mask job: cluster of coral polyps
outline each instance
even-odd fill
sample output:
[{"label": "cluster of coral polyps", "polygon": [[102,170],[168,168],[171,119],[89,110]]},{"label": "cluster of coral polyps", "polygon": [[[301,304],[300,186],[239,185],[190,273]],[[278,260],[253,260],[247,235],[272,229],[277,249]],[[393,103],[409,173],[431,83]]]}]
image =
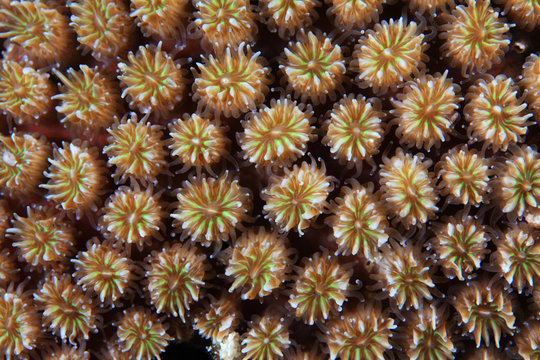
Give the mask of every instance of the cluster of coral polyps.
[{"label": "cluster of coral polyps", "polygon": [[193,348],[217,360],[329,359],[354,360],[396,359],[540,359],[540,101],[540,4],[529,0],[415,0],[401,1],[369,0],[193,0],[56,0],[20,1],[0,0],[0,133],[0,356],[9,359],[202,359]]}]

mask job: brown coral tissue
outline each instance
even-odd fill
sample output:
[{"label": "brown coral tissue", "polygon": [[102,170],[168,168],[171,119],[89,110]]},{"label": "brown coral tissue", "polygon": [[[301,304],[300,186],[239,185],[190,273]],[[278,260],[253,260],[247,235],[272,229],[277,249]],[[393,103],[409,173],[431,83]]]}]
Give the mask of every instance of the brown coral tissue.
[{"label": "brown coral tissue", "polygon": [[0,0],[0,359],[163,360],[363,360],[540,359],[540,0]]}]

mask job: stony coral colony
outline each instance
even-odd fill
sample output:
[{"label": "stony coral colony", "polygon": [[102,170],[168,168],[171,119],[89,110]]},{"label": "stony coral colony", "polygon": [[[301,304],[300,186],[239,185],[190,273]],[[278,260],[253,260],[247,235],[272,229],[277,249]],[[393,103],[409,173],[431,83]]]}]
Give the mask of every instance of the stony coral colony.
[{"label": "stony coral colony", "polygon": [[539,359],[540,271],[540,46],[540,7],[535,1],[511,0],[422,1],[348,0],[203,0],[190,2],[183,0],[0,0],[0,36],[3,40],[0,73],[0,351],[6,359],[139,359],[172,358],[179,353],[190,359],[248,360],[293,359]]}]

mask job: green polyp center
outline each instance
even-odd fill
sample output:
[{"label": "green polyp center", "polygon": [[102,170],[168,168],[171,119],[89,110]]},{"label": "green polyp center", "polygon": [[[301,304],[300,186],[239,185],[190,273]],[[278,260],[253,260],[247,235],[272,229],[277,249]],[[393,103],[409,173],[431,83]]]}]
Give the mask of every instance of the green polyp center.
[{"label": "green polyp center", "polygon": [[213,217],[218,216],[221,212],[220,206],[217,204],[208,204],[208,207],[206,208],[206,212],[209,216]]},{"label": "green polyp center", "polygon": [[45,32],[46,28],[44,24],[34,23],[29,23],[24,27],[24,31],[28,34],[32,34],[32,36],[36,38],[40,38],[41,36],[45,37]]},{"label": "green polyp center", "polygon": [[313,60],[311,60],[307,63],[307,67],[310,71],[315,72],[320,68],[320,67],[317,61]]},{"label": "green polyp center", "polygon": [[[522,264],[526,266],[528,264],[523,264],[524,263],[529,259],[529,255],[526,251],[525,249],[516,249],[518,250],[516,254],[515,252],[514,259],[515,261]],[[532,258],[531,260],[533,260]]]},{"label": "green polyp center", "polygon": [[78,107],[86,111],[90,106],[91,104],[95,99],[92,95],[87,92],[79,91],[77,95],[79,95],[77,97]]},{"label": "green polyp center", "polygon": [[132,143],[128,145],[129,152],[133,155],[132,156],[136,158],[136,159],[143,158],[144,150],[143,152],[145,145],[140,141],[137,140],[139,139],[135,139]]},{"label": "green polyp center", "polygon": [[499,105],[495,105],[494,107],[493,105],[493,113],[498,116],[502,116],[502,115],[504,112],[503,108]]},{"label": "green polyp center", "polygon": [[402,271],[399,275],[399,277],[404,284],[410,286],[415,284],[418,280],[418,276],[417,272],[415,268],[410,267]]},{"label": "green polyp center", "polygon": [[360,126],[358,125],[356,125],[352,127],[352,134],[357,138],[361,137],[363,132]]},{"label": "green polyp center", "polygon": [[29,92],[27,87],[23,86],[20,82],[15,82],[17,83],[13,84],[13,90],[12,90],[14,95],[19,98],[23,98],[29,95]]},{"label": "green polyp center", "polygon": [[221,19],[225,17],[226,13],[227,13],[225,9],[221,8],[219,8],[216,12],[215,16],[217,17],[215,18],[219,18]]},{"label": "green polyp center", "polygon": [[4,151],[2,155],[2,159],[4,163],[10,167],[16,167],[20,161],[21,159],[22,161],[21,157],[18,157],[14,154],[8,151]]},{"label": "green polyp center", "polygon": [[384,70],[391,68],[394,61],[399,57],[395,56],[394,57],[394,52],[391,48],[389,44],[387,47],[382,47],[382,51],[380,53],[378,61],[378,67]]},{"label": "green polyp center", "polygon": [[201,147],[205,144],[204,143],[200,138],[196,137],[195,137],[191,139],[192,144],[196,147]]},{"label": "green polyp center", "polygon": [[406,197],[408,198],[411,203],[420,203],[421,201],[422,200],[418,198],[419,193],[417,185],[412,181],[410,182],[405,184],[404,189],[406,193]]},{"label": "green polyp center", "polygon": [[326,282],[317,281],[314,286],[313,289],[314,292],[317,297],[321,298],[330,290],[331,292],[331,289],[336,287],[331,285],[333,284],[329,284]]},{"label": "green polyp center", "polygon": [[454,245],[455,245],[455,253],[458,258],[467,257],[468,253],[469,247],[467,246],[468,244],[466,239],[462,240],[460,237],[460,240],[456,241]]},{"label": "green polyp center", "polygon": [[82,171],[79,170],[75,168],[71,168],[68,173],[69,181],[74,184],[80,185],[82,182]]},{"label": "green polyp center", "polygon": [[498,312],[497,307],[493,305],[482,303],[483,304],[473,305],[471,308],[471,313],[473,313],[482,318],[486,319],[490,319],[496,317]]},{"label": "green polyp center", "polygon": [[437,346],[439,336],[438,336],[437,332],[432,329],[427,329],[421,334],[422,347],[427,348],[430,350]]},{"label": "green polyp center", "polygon": [[256,279],[262,274],[268,272],[271,265],[272,264],[270,260],[269,254],[257,254],[250,257],[251,262],[247,264],[250,278],[259,280],[261,279]]},{"label": "green polyp center", "polygon": [[228,77],[224,76],[220,78],[219,82],[221,87],[226,88],[232,87],[231,86],[231,81]]},{"label": "green polyp center", "polygon": [[18,76],[18,74],[14,73],[12,78],[8,79],[4,78],[0,84],[1,90],[3,93],[4,98],[9,97],[9,103],[16,104],[20,105],[28,99],[32,99],[34,96],[32,89],[34,83],[31,76]]},{"label": "green polyp center", "polygon": [[464,169],[460,171],[461,181],[466,184],[468,184],[472,183],[473,175],[468,169]]},{"label": "green polyp center", "polygon": [[183,269],[176,268],[175,271],[176,275],[174,276],[168,276],[167,279],[168,283],[168,287],[170,290],[170,292],[174,293],[178,290],[182,288],[182,285],[184,285],[186,281],[185,280],[187,275],[184,269],[182,268]]},{"label": "green polyp center", "polygon": [[114,283],[116,282],[112,279],[117,276],[114,268],[106,267],[108,266],[103,266],[101,270],[100,268],[100,276],[101,276],[107,279],[112,283]]},{"label": "green polyp center", "polygon": [[291,205],[296,207],[297,206],[300,204],[301,204],[301,202],[297,200],[297,197],[295,193],[291,199],[290,198],[290,203]]},{"label": "green polyp center", "polygon": [[433,104],[429,103],[424,105],[423,108],[423,116],[420,117],[425,126],[429,126],[434,119],[435,116],[438,111],[437,107]]},{"label": "green polyp center", "polygon": [[129,223],[133,225],[136,225],[140,223],[140,215],[138,211],[134,211],[130,216],[129,214]]},{"label": "green polyp center", "polygon": [[530,181],[526,180],[525,180],[520,184],[523,192],[528,192],[532,190],[532,185]]},{"label": "green polyp center", "polygon": [[391,48],[389,47],[388,47],[384,49],[381,54],[383,58],[387,59],[388,61],[392,60],[394,56]]},{"label": "green polyp center", "polygon": [[476,29],[476,31],[472,33],[472,35],[476,44],[480,44],[484,42],[487,38],[489,34],[487,30],[484,27],[480,27]]},{"label": "green polyp center", "polygon": [[52,241],[49,240],[51,240],[54,234],[54,232],[52,228],[48,226],[44,226],[40,224],[36,224],[35,236],[35,240],[39,243],[44,246],[48,246],[46,245]]},{"label": "green polyp center", "polygon": [[153,88],[152,89],[153,95],[156,95],[159,91],[161,89],[165,86],[164,81],[165,81],[165,77],[163,77],[163,74],[155,72],[145,73],[144,77],[147,81],[148,85]]},{"label": "green polyp center", "polygon": [[59,299],[63,301],[63,306],[54,305],[56,306],[54,307],[61,311],[62,315],[70,320],[75,324],[83,321],[84,315],[79,311],[80,307],[69,299],[64,298],[60,296]]}]

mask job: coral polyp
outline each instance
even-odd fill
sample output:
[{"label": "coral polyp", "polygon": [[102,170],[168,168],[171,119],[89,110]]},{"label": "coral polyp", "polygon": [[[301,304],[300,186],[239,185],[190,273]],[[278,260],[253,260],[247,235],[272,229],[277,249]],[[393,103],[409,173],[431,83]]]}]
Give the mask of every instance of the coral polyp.
[{"label": "coral polyp", "polygon": [[117,183],[124,183],[129,179],[132,183],[139,182],[144,185],[157,182],[157,177],[167,169],[165,143],[162,139],[163,132],[161,126],[151,124],[146,117],[139,120],[135,113],[131,113],[130,115],[126,114],[120,121],[115,120],[112,126],[106,130],[109,134],[108,145],[103,148],[103,153],[109,157],[108,166],[116,166],[116,170],[113,177]]},{"label": "coral polyp", "polygon": [[244,359],[259,360],[269,360],[278,359],[283,357],[283,351],[290,346],[289,332],[285,323],[278,317],[269,314],[264,316],[256,321],[252,322],[246,336],[242,342],[242,352],[244,354]]},{"label": "coral polyp", "polygon": [[381,189],[386,199],[388,212],[391,214],[396,215],[400,222],[407,228],[411,226],[421,226],[431,218],[438,209],[436,205],[438,199],[436,191],[433,185],[432,177],[427,170],[431,165],[431,160],[427,159],[423,161],[423,153],[412,156],[398,148],[395,156],[389,159],[384,158],[380,173],[380,179]]},{"label": "coral polyp", "polygon": [[210,301],[200,314],[195,315],[194,320],[194,329],[198,330],[201,336],[211,339],[213,343],[222,343],[228,336],[234,332],[241,319],[241,314],[236,300],[226,295],[222,295],[217,301],[211,297],[209,298],[216,301]]},{"label": "coral polyp", "polygon": [[519,334],[516,335],[516,344],[519,355],[524,359],[528,359],[535,360],[540,356],[540,322],[537,320],[533,320],[524,324],[524,325],[520,330]]},{"label": "coral polyp", "polygon": [[214,244],[219,247],[223,241],[235,236],[235,229],[242,221],[247,219],[247,214],[251,206],[251,195],[247,189],[240,186],[238,181],[226,173],[217,178],[211,177],[193,177],[184,182],[177,195],[178,203],[175,211],[170,215],[174,219],[173,225],[195,241],[200,241],[205,247]]},{"label": "coral polyp", "polygon": [[334,17],[334,22],[335,26],[343,30],[358,29],[362,29],[371,22],[377,22],[383,6],[386,0],[364,0],[360,1],[352,0],[326,0],[326,2],[332,4],[327,11],[327,14]]},{"label": "coral polyp", "polygon": [[45,66],[57,63],[64,63],[68,58],[72,44],[71,30],[68,24],[68,18],[58,10],[52,6],[42,1],[12,1],[9,6],[0,8],[0,38],[7,38],[8,42],[20,48],[23,53],[38,66]]},{"label": "coral polyp", "polygon": [[5,249],[0,252],[0,287],[6,288],[14,279],[17,279],[17,274],[20,270],[18,265],[15,260],[17,258],[13,255],[13,251]]},{"label": "coral polyp", "polygon": [[326,254],[316,253],[313,257],[303,260],[303,267],[298,269],[298,273],[290,296],[289,303],[293,309],[295,309],[296,317],[300,318],[306,323],[311,325],[315,322],[323,322],[328,319],[330,315],[341,311],[341,307],[346,300],[350,287],[349,282],[353,272],[339,263],[336,258]]},{"label": "coral polyp", "polygon": [[297,159],[305,154],[308,142],[315,139],[314,127],[310,126],[313,112],[310,108],[304,109],[288,98],[277,100],[272,100],[269,107],[265,106],[257,112],[250,114],[242,124],[244,131],[238,134],[238,142],[242,149],[244,158],[257,166],[288,166]]},{"label": "coral polyp", "polygon": [[48,113],[52,108],[52,103],[51,98],[54,92],[48,73],[8,60],[2,60],[0,63],[0,109],[3,113],[9,115],[17,123],[30,123],[39,122],[40,118]]},{"label": "coral polyp", "polygon": [[454,0],[407,0],[410,9],[419,11],[420,13],[424,13],[428,12],[433,14],[439,11],[444,10],[447,8],[454,8],[455,4]]},{"label": "coral polyp", "polygon": [[325,325],[324,337],[329,348],[331,360],[340,359],[369,360],[384,359],[386,351],[392,348],[390,340],[393,335],[393,330],[396,326],[393,319],[383,312],[379,306],[372,302],[367,302],[348,312],[339,318],[336,318]]},{"label": "coral polyp", "polygon": [[437,148],[441,143],[448,139],[454,123],[458,116],[459,102],[464,99],[459,96],[459,86],[453,84],[451,79],[447,79],[447,70],[444,74],[428,75],[422,76],[408,83],[403,90],[393,102],[394,106],[393,114],[396,118],[398,126],[396,133],[402,143],[419,148],[424,148],[428,151],[434,144]]},{"label": "coral polyp", "polygon": [[[10,227],[11,213],[9,209],[8,203],[4,200],[6,199],[1,199],[0,202],[0,239],[3,239],[4,233],[5,235],[5,230]],[[0,241],[1,245],[2,241]]]},{"label": "coral polyp", "polygon": [[182,172],[194,167],[199,171],[203,168],[208,169],[213,165],[219,162],[227,153],[227,148],[230,142],[226,134],[226,128],[203,116],[196,114],[185,114],[183,119],[177,119],[170,123],[169,127],[171,139],[168,146],[171,151],[171,155],[177,158],[183,165]]},{"label": "coral polyp", "polygon": [[482,224],[469,215],[460,217],[452,217],[440,228],[436,235],[431,241],[439,259],[438,263],[442,266],[444,272],[447,277],[452,278],[456,277],[462,281],[475,270],[480,268],[480,263],[484,257],[489,251],[486,247],[489,240]]},{"label": "coral polyp", "polygon": [[477,205],[488,200],[489,182],[490,168],[488,160],[477,153],[473,150],[470,150],[465,146],[453,148],[444,155],[438,165],[439,168],[438,175],[441,180],[439,187],[441,190],[441,195],[449,195],[449,201],[465,205]]},{"label": "coral polyp", "polygon": [[515,318],[512,309],[512,305],[509,296],[502,288],[501,284],[492,284],[482,280],[479,281],[471,281],[467,285],[463,285],[454,298],[453,305],[460,316],[460,323],[465,330],[474,335],[476,346],[480,347],[482,340],[488,347],[492,339],[497,348],[499,349],[501,334],[506,333],[513,334]]},{"label": "coral polyp", "polygon": [[124,311],[120,320],[116,323],[117,329],[118,342],[121,354],[126,354],[128,359],[152,360],[159,356],[160,353],[164,351],[168,343],[172,338],[166,333],[166,329],[157,316],[150,312],[148,308],[135,307]]},{"label": "coral polyp", "polygon": [[52,333],[60,337],[63,341],[67,341],[74,345],[88,339],[91,331],[97,330],[97,320],[95,310],[91,300],[86,296],[81,288],[72,283],[70,274],[50,274],[45,280],[34,294],[34,298],[43,311],[43,327],[49,328]]},{"label": "coral polyp", "polygon": [[84,350],[84,346],[79,348],[71,345],[63,344],[60,346],[55,346],[51,349],[46,352],[44,351],[42,356],[42,360],[70,360],[74,359],[81,360],[90,360],[90,353]]},{"label": "coral polyp", "polygon": [[89,146],[87,142],[83,142],[76,140],[70,143],[62,142],[62,148],[55,148],[53,152],[53,158],[49,158],[50,166],[47,172],[44,173],[49,180],[47,184],[39,185],[44,189],[48,190],[47,199],[56,202],[61,209],[68,211],[74,211],[78,218],[87,210],[95,211],[100,200],[100,196],[105,182],[105,171],[103,162],[99,160],[97,148]]},{"label": "coral polyp", "polygon": [[147,266],[148,290],[150,294],[152,304],[156,307],[157,312],[179,317],[184,321],[186,311],[190,309],[190,304],[198,300],[200,290],[204,283],[206,268],[206,256],[201,253],[196,247],[188,243],[184,244],[177,243],[169,247],[165,247],[161,252],[153,252],[148,259],[149,265]]},{"label": "coral polyp", "polygon": [[127,187],[120,187],[110,196],[102,210],[103,214],[99,222],[99,227],[104,236],[118,242],[127,245],[135,244],[141,250],[145,244],[151,243],[153,238],[160,237],[159,232],[163,226],[162,222],[164,214],[158,195],[154,194],[152,188],[141,190],[136,187],[134,189]]},{"label": "coral polyp", "polygon": [[489,347],[481,347],[473,350],[469,352],[468,356],[465,358],[468,360],[506,360],[507,358],[503,351],[497,349],[491,346]]},{"label": "coral polyp", "polygon": [[534,235],[525,223],[521,223],[508,231],[499,239],[495,241],[497,247],[497,251],[493,253],[491,259],[501,275],[521,293],[525,287],[532,287],[534,283],[534,279],[540,277],[540,243],[537,242]]},{"label": "coral polyp", "polygon": [[121,96],[126,99],[133,110],[137,110],[143,114],[156,113],[159,115],[166,115],[182,100],[185,86],[181,66],[180,64],[175,62],[169,54],[162,50],[162,44],[160,41],[157,46],[145,45],[147,46],[140,46],[136,53],[130,52],[127,57],[128,62],[122,62],[118,63],[118,68],[120,72],[118,78],[123,89]]},{"label": "coral polyp", "polygon": [[384,289],[397,305],[399,309],[420,308],[424,299],[429,300],[433,298],[430,289],[435,287],[432,278],[433,269],[429,260],[419,247],[411,243],[404,245],[399,244],[392,240],[389,244],[382,248],[382,258],[377,262],[378,272],[373,276],[381,282]]},{"label": "coral polyp", "polygon": [[115,83],[100,73],[97,67],[91,68],[85,65],[81,65],[80,70],[68,69],[68,77],[58,71],[54,70],[55,75],[62,81],[61,93],[52,97],[52,99],[59,100],[61,104],[56,107],[57,112],[64,116],[60,121],[69,127],[82,131],[96,131],[107,127],[113,122],[113,118],[119,113],[119,96]]},{"label": "coral polyp", "polygon": [[250,43],[255,39],[257,28],[255,21],[255,15],[252,10],[250,2],[245,0],[203,0],[196,2],[196,7],[198,11],[195,14],[195,19],[191,25],[195,27],[195,32],[202,35],[203,44],[208,48],[212,49],[217,53],[221,52],[228,47],[235,49],[243,42]]},{"label": "coral polyp", "polygon": [[284,50],[285,58],[281,61],[280,69],[284,74],[287,81],[287,89],[294,94],[294,98],[300,98],[303,103],[309,98],[315,105],[326,102],[327,95],[331,99],[335,98],[335,92],[342,89],[341,84],[344,75],[346,71],[345,64],[340,45],[333,45],[331,39],[324,34],[320,35],[312,32],[305,33],[301,32],[298,37],[298,41],[290,43]]},{"label": "coral polyp", "polygon": [[362,255],[369,261],[377,260],[380,256],[379,248],[388,241],[388,222],[385,214],[379,201],[372,191],[372,186],[367,188],[361,185],[356,181],[350,179],[351,187],[345,186],[341,188],[341,197],[336,198],[331,207],[332,215],[328,220],[328,224],[332,227],[333,235],[338,246],[338,252],[347,255]]},{"label": "coral polyp", "polygon": [[283,38],[289,35],[293,35],[298,29],[305,28],[311,25],[313,19],[316,15],[315,7],[321,4],[318,0],[297,0],[293,1],[289,0],[260,0],[259,3],[262,8],[262,14],[266,19],[267,25],[271,31],[278,31],[279,36]]},{"label": "coral polyp", "polygon": [[509,13],[511,19],[515,21],[520,27],[526,30],[531,31],[536,27],[540,26],[540,2],[533,0],[503,0],[499,2],[504,5],[504,9],[505,13]]},{"label": "coral polyp", "polygon": [[43,172],[47,166],[47,158],[51,150],[50,144],[43,138],[38,138],[29,134],[20,134],[13,132],[10,137],[0,135],[0,189],[3,194],[16,194],[21,195],[36,192],[38,185],[42,180],[43,176]]},{"label": "coral polyp", "polygon": [[395,89],[397,85],[407,80],[423,66],[428,57],[424,53],[427,47],[423,35],[415,22],[408,23],[401,17],[397,22],[391,19],[389,23],[385,21],[375,24],[374,28],[367,31],[365,35],[360,38],[353,53],[353,59],[351,66],[358,74],[355,79],[361,87],[371,87],[376,94],[385,94],[389,88]]},{"label": "coral polyp", "polygon": [[26,358],[28,352],[36,348],[40,334],[40,323],[39,316],[36,312],[32,301],[22,294],[22,291],[14,291],[11,289],[0,288],[0,350],[6,359],[17,358]]},{"label": "coral polyp", "polygon": [[335,158],[350,165],[359,168],[363,160],[371,161],[371,157],[376,154],[383,139],[384,130],[382,120],[386,116],[381,110],[381,103],[373,99],[366,100],[363,96],[359,95],[355,97],[351,94],[338,101],[334,106],[323,126],[326,130],[326,136],[322,139],[322,143],[330,147],[330,151]]},{"label": "coral polyp", "polygon": [[318,358],[318,347],[316,346],[311,346],[311,351],[308,351],[297,349],[290,351],[287,352],[287,359],[292,360],[313,360]]},{"label": "coral polyp", "polygon": [[269,74],[269,68],[263,66],[262,59],[259,52],[253,53],[248,45],[245,51],[243,42],[237,49],[227,47],[224,52],[219,53],[215,56],[211,55],[207,58],[203,57],[203,63],[197,63],[198,71],[194,70],[195,80],[193,84],[193,100],[198,102],[199,110],[213,113],[217,119],[221,114],[227,117],[238,117],[249,110],[255,110],[264,101],[270,81]]},{"label": "coral polyp", "polygon": [[522,79],[520,84],[525,90],[526,96],[528,100],[530,108],[534,111],[537,116],[540,115],[540,58],[539,54],[531,54],[526,60],[523,66],[522,75]]},{"label": "coral polyp", "polygon": [[470,138],[477,139],[484,141],[485,146],[491,145],[493,151],[501,150],[506,151],[509,145],[520,142],[521,137],[527,132],[527,127],[529,124],[526,120],[533,115],[523,112],[528,105],[517,98],[518,87],[511,78],[499,74],[496,78],[488,77],[485,79],[479,79],[473,86],[469,87],[466,96],[467,104],[464,108],[465,119],[470,123],[467,131]]},{"label": "coral polyp", "polygon": [[530,214],[537,214],[540,203],[540,154],[532,148],[527,146],[513,149],[513,156],[506,160],[499,178],[497,184],[498,195],[502,211],[506,213],[515,213],[520,217]]},{"label": "coral polyp", "polygon": [[494,65],[500,63],[510,43],[508,32],[510,27],[490,5],[490,0],[467,0],[466,5],[458,5],[451,14],[447,13],[444,16],[446,22],[442,27],[441,38],[445,41],[440,51],[444,56],[449,58],[451,65],[460,67],[463,75],[469,73],[486,71]]},{"label": "coral polyp", "polygon": [[69,8],[72,14],[70,24],[74,29],[77,34],[77,39],[84,53],[91,52],[94,58],[103,60],[125,55],[132,42],[131,38],[135,30],[128,13],[127,8],[122,1],[114,0],[78,0],[69,3]]},{"label": "coral polyp", "polygon": [[287,245],[283,238],[275,233],[269,232],[260,227],[258,230],[254,229],[247,230],[236,240],[226,256],[226,265],[225,274],[232,282],[228,292],[231,292],[237,289],[241,292],[242,299],[250,299],[261,298],[272,293],[276,289],[280,286],[289,270],[291,261]]},{"label": "coral polyp", "polygon": [[75,267],[74,277],[77,279],[77,284],[86,291],[90,290],[94,294],[98,296],[102,304],[106,305],[115,306],[119,305],[117,300],[128,292],[130,287],[133,283],[135,276],[133,272],[134,268],[132,260],[126,256],[119,250],[106,243],[100,243],[94,240],[87,248],[87,251],[79,252],[76,257],[72,261]]},{"label": "coral polyp", "polygon": [[419,310],[409,315],[406,321],[406,325],[403,329],[404,349],[410,359],[427,360],[435,360],[454,359],[455,348],[451,337],[451,332],[447,317],[442,310],[434,305],[426,305]]},{"label": "coral polyp", "polygon": [[328,207],[327,198],[329,194],[333,189],[334,178],[326,175],[326,168],[322,162],[320,168],[313,159],[311,165],[304,161],[300,166],[294,165],[292,170],[284,168],[284,176],[274,176],[270,178],[268,187],[262,190],[261,197],[266,203],[263,208],[266,217],[276,224],[281,231],[288,231],[295,228],[301,236],[304,230]]},{"label": "coral polyp", "polygon": [[189,1],[185,0],[169,0],[165,1],[159,0],[133,0],[131,3],[131,17],[136,18],[137,24],[144,36],[149,37],[151,36],[165,41],[166,40],[176,39],[185,37],[185,27],[184,22],[189,13]]},{"label": "coral polyp", "polygon": [[233,360],[241,356],[241,341],[239,333],[234,331],[227,334],[222,342],[213,343],[211,354],[217,356],[221,359],[228,360]]},{"label": "coral polyp", "polygon": [[17,249],[20,258],[29,264],[35,269],[41,270],[45,269],[49,270],[53,268],[62,268],[62,264],[65,264],[69,258],[74,252],[75,239],[74,230],[68,223],[64,221],[59,213],[54,208],[46,207],[27,207],[26,212],[26,217],[15,214],[12,223],[12,227],[6,230],[7,236],[12,240],[12,246]]}]

